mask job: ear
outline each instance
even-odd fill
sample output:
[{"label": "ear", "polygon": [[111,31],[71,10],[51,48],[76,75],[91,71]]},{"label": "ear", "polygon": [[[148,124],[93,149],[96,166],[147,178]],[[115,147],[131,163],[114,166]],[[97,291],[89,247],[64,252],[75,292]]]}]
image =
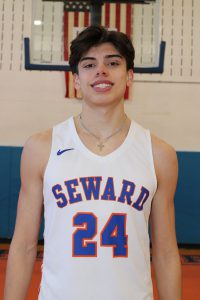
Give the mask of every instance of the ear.
[{"label": "ear", "polygon": [[134,73],[132,69],[130,69],[129,71],[128,69],[127,76],[127,87],[130,87],[132,85],[134,77]]},{"label": "ear", "polygon": [[73,78],[74,86],[76,90],[80,90],[80,82],[78,74],[74,73],[76,74],[73,74]]}]

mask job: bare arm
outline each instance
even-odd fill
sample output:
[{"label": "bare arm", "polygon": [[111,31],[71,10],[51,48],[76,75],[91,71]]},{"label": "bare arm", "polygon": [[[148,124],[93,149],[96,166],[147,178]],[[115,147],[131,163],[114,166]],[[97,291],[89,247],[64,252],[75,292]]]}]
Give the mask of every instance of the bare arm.
[{"label": "bare arm", "polygon": [[176,240],[174,214],[174,194],[176,189],[178,169],[176,153],[173,148],[155,137],[152,138],[154,159],[156,172],[158,183],[158,187],[152,203],[152,209],[150,221],[151,225],[152,253],[152,257],[156,280],[159,298],[159,300],[170,300],[168,299],[178,300],[182,300],[181,291],[181,267],[179,254]]},{"label": "bare arm", "polygon": [[37,251],[37,244],[43,206],[43,191],[42,193],[44,167],[47,160],[48,145],[46,135],[36,135],[28,140],[23,151],[21,163],[21,187],[18,204],[16,224],[13,238],[10,247],[7,267],[5,288],[4,295],[4,300],[25,300],[26,295],[31,278]]}]

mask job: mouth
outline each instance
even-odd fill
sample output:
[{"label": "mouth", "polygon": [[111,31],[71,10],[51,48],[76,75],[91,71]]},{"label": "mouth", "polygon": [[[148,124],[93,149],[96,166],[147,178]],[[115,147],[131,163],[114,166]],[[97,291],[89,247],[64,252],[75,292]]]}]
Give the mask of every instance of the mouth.
[{"label": "mouth", "polygon": [[92,84],[91,85],[91,86],[95,91],[100,92],[109,91],[112,87],[115,84],[109,81],[97,81]]}]

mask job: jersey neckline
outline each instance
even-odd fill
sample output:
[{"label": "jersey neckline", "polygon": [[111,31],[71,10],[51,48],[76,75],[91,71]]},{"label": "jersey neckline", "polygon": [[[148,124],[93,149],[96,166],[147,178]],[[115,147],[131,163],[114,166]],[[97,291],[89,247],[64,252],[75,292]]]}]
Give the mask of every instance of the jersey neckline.
[{"label": "jersey neckline", "polygon": [[121,145],[114,150],[110,153],[102,156],[97,154],[93,152],[83,143],[78,134],[76,128],[74,120],[74,119],[73,115],[69,120],[69,123],[72,130],[72,136],[76,145],[77,145],[79,149],[87,155],[87,156],[92,157],[98,160],[103,160],[112,159],[121,154],[130,144],[130,143],[133,139],[133,135],[135,134],[134,121],[132,120],[129,128],[128,133]]}]

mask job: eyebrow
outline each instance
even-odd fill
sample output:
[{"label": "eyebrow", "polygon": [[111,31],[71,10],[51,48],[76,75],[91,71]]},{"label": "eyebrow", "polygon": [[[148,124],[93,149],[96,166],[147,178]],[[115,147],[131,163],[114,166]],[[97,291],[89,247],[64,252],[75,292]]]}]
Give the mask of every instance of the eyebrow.
[{"label": "eyebrow", "polygon": [[[122,59],[122,55],[116,54],[108,54],[110,55],[106,55],[105,58],[118,58]],[[89,57],[85,56],[87,57],[82,57],[80,60],[80,62],[87,60],[96,60],[96,58],[94,57]]]}]

